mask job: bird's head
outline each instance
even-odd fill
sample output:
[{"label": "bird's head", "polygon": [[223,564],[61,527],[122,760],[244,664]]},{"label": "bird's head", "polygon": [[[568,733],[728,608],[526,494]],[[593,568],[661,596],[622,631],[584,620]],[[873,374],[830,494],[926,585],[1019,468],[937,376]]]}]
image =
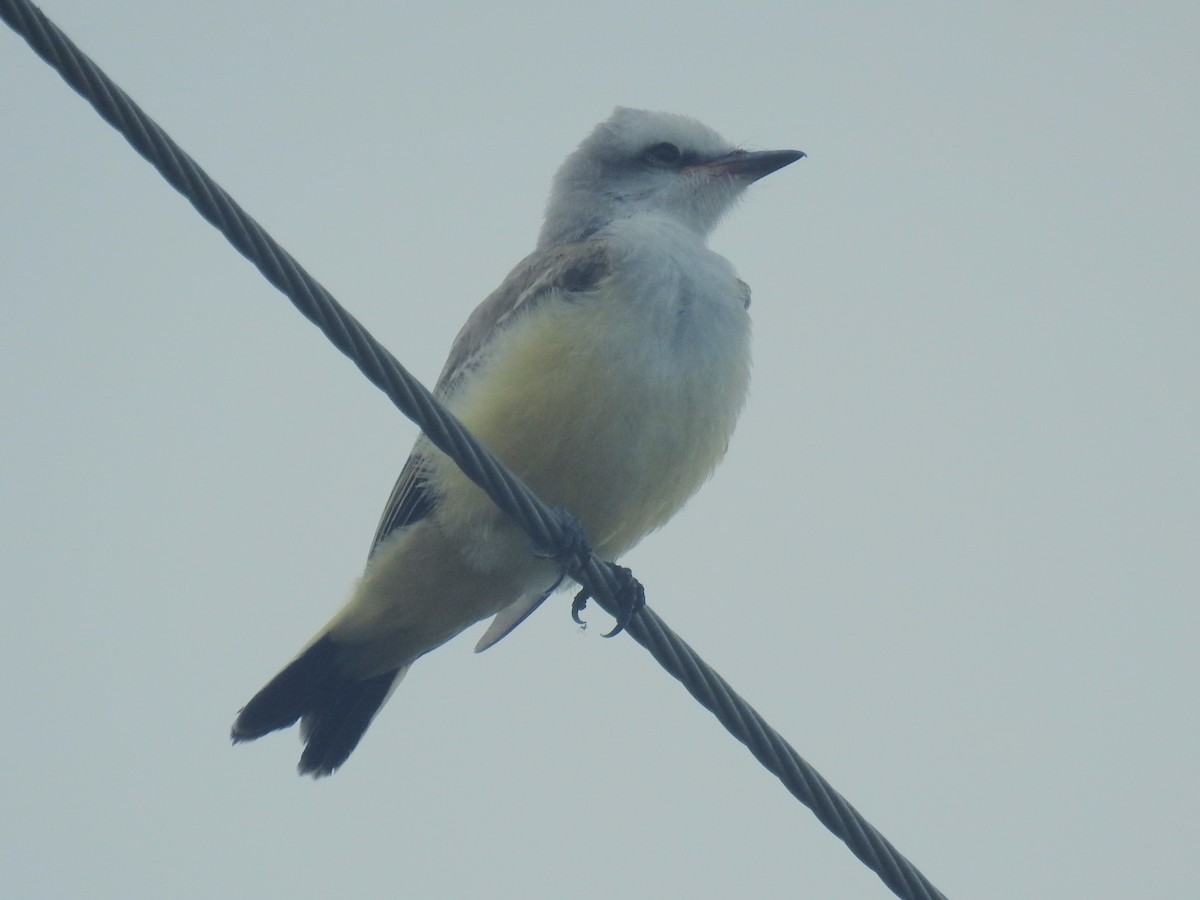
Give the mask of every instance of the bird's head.
[{"label": "bird's head", "polygon": [[616,219],[649,212],[669,216],[704,236],[711,230],[749,184],[804,156],[803,152],[790,150],[750,152],[733,146],[714,131],[694,119],[680,115],[618,107],[607,121],[601,122],[564,162],[556,174],[539,242],[540,248],[583,239]]}]

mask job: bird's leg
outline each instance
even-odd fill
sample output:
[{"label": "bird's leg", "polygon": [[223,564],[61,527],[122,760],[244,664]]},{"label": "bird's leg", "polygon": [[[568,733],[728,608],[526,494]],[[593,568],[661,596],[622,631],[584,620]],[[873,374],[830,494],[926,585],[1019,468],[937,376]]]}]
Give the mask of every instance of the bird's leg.
[{"label": "bird's leg", "polygon": [[[607,564],[620,584],[616,597],[618,612],[616,626],[603,637],[610,638],[620,633],[645,604],[645,589],[629,569],[611,562]],[[572,618],[577,624],[586,627],[586,623],[582,620],[580,615],[591,595],[584,588],[575,597],[572,604]]]},{"label": "bird's leg", "polygon": [[562,507],[552,507],[551,510],[558,521],[562,532],[561,538],[556,546],[535,548],[534,553],[538,558],[555,560],[559,565],[558,577],[553,584],[546,592],[545,596],[552,594],[573,570],[583,566],[592,555],[592,550],[580,522],[570,511]]},{"label": "bird's leg", "polygon": [[[535,554],[540,558],[555,560],[559,565],[559,572],[554,584],[544,593],[547,597],[557,589],[572,571],[586,564],[593,552],[579,521],[570,511],[562,507],[553,507],[552,511],[558,521],[562,531],[561,538],[556,546],[535,549]],[[607,562],[608,567],[616,577],[619,585],[615,598],[618,608],[615,627],[603,637],[614,637],[622,631],[645,604],[645,592],[643,587],[628,568]],[[586,589],[582,589],[573,600],[571,613],[574,623],[587,627],[580,615],[591,595]]]}]

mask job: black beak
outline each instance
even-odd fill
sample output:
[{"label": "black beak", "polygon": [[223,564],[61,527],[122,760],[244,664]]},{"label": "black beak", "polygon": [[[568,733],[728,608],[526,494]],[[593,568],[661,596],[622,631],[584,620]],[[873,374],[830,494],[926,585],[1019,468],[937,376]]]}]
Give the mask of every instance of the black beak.
[{"label": "black beak", "polygon": [[753,152],[739,150],[724,156],[699,164],[697,168],[703,167],[714,171],[732,175],[750,184],[804,157],[805,153],[794,150],[761,151]]}]

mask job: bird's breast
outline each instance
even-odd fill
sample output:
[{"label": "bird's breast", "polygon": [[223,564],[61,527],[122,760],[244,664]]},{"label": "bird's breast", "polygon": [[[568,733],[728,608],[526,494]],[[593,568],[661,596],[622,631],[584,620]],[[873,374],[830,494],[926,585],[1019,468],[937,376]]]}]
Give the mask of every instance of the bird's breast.
[{"label": "bird's breast", "polygon": [[[618,272],[593,293],[550,297],[499,334],[485,359],[449,401],[453,412],[547,503],[568,509],[580,520],[596,551],[608,558],[615,558],[675,513],[705,480],[725,452],[746,394],[749,377],[749,320],[731,267],[714,254],[708,271],[668,266],[640,274],[636,266]],[[495,507],[455,469],[444,468],[442,515],[469,528],[496,515]]]}]

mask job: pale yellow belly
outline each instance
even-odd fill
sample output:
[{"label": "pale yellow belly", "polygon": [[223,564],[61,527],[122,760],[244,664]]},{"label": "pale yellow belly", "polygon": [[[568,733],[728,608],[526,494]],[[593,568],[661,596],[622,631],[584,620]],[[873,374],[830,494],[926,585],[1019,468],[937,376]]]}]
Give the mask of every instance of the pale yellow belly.
[{"label": "pale yellow belly", "polygon": [[[521,326],[467,389],[451,400],[451,407],[469,429],[521,477],[546,503],[567,508],[580,520],[596,552],[613,559],[672,516],[706,479],[725,451],[749,382],[746,348],[733,346],[725,357],[695,365],[673,361],[670,347],[657,347],[635,329],[614,328],[611,309],[562,303]],[[445,495],[462,499],[456,510],[446,510],[447,519],[478,517],[490,505],[449,462],[442,476],[456,485]]]}]

